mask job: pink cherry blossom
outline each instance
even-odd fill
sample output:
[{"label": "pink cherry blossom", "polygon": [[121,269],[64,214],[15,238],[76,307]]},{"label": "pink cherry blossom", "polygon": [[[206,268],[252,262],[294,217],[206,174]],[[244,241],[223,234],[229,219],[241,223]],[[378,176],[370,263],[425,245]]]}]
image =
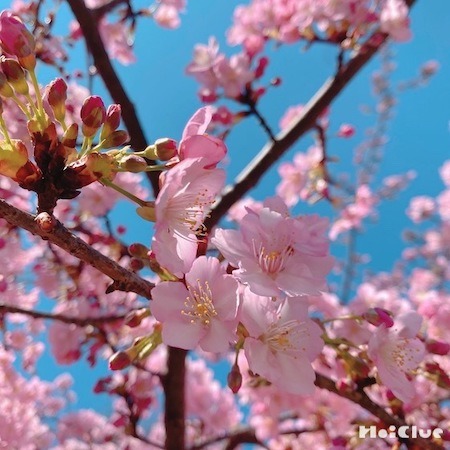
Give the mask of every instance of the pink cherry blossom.
[{"label": "pink cherry blossom", "polygon": [[104,19],[99,22],[99,30],[103,41],[110,57],[118,60],[121,64],[126,65],[133,64],[136,60],[130,40],[128,25],[124,22],[120,22],[111,23]]},{"label": "pink cherry blossom", "polygon": [[211,241],[237,270],[232,273],[242,282],[249,285],[252,292],[260,295],[275,296],[284,293],[290,296],[296,296],[308,294],[316,294],[325,289],[325,277],[333,264],[333,260],[328,254],[328,243],[324,233],[327,226],[327,219],[301,217],[297,219],[289,217],[286,206],[280,198],[267,200],[259,213],[249,210],[240,223],[241,231],[217,229]]},{"label": "pink cherry blossom", "polygon": [[198,344],[204,351],[215,352],[222,352],[228,349],[229,343],[235,339],[235,332],[237,324],[237,310],[238,306],[237,283],[232,276],[228,275],[217,259],[212,257],[201,256],[194,261],[190,270],[185,276],[186,284],[179,282],[163,282],[157,285],[152,291],[152,299],[151,310],[156,319],[163,323],[162,339],[165,344],[186,349],[194,349]]},{"label": "pink cherry blossom", "polygon": [[377,197],[372,193],[368,185],[362,185],[357,188],[354,202],[346,206],[342,211],[339,218],[334,222],[330,230],[330,239],[335,240],[339,234],[340,234],[351,229],[360,228],[363,219],[374,213],[374,207],[378,201]]},{"label": "pink cherry blossom", "polygon": [[428,218],[434,214],[436,208],[434,199],[430,197],[426,196],[419,196],[411,199],[407,212],[408,217],[415,223],[419,223]]},{"label": "pink cherry blossom", "polygon": [[288,206],[294,206],[299,200],[308,198],[311,190],[309,186],[311,181],[311,173],[319,164],[323,157],[322,152],[319,147],[311,146],[307,152],[296,154],[292,163],[288,162],[282,163],[277,170],[281,178],[281,182],[277,187],[277,194],[285,201]]},{"label": "pink cherry blossom", "polygon": [[381,30],[389,34],[394,40],[403,42],[404,41],[408,41],[411,37],[411,32],[409,26],[409,16],[408,18],[409,9],[404,0],[386,0],[381,11],[380,16]]},{"label": "pink cherry blossom", "polygon": [[179,148],[179,156],[180,160],[188,158],[196,158],[203,157],[208,163],[205,167],[208,169],[216,166],[225,156],[227,152],[227,148],[222,140],[206,134],[207,129],[212,120],[213,114],[213,109],[210,105],[199,109],[189,120],[183,132]]},{"label": "pink cherry blossom", "polygon": [[308,305],[303,299],[291,297],[275,302],[270,298],[258,296],[246,290],[240,316],[241,321],[250,335],[245,339],[244,350],[250,368],[254,373],[262,376],[275,385],[282,391],[298,394],[311,394],[314,390],[315,374],[310,363],[320,352],[323,346],[321,338],[322,331],[319,326],[308,317]]},{"label": "pink cherry blossom", "polygon": [[368,344],[368,354],[376,366],[381,380],[394,394],[397,397],[404,402],[408,402],[414,397],[414,384],[408,377],[412,370],[416,369],[418,365],[422,360],[424,356],[425,350],[424,344],[416,337],[422,322],[422,316],[412,311],[396,318],[396,324],[391,328],[387,328],[383,325],[379,327],[374,331],[373,335]]},{"label": "pink cherry blossom", "polygon": [[209,160],[201,158],[187,158],[169,170],[164,179],[164,183],[155,203],[156,220],[155,233],[153,240],[153,249],[160,264],[174,273],[184,273],[189,269],[195,255],[197,247],[197,236],[201,236],[203,222],[217,195],[223,187],[225,179],[225,172],[219,169],[204,169]]}]

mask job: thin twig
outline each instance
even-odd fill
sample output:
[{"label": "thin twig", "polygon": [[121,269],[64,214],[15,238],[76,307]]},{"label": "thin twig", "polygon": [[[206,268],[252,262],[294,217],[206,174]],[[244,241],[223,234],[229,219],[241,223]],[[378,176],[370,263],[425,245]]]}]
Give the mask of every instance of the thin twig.
[{"label": "thin twig", "polygon": [[56,313],[48,313],[25,309],[5,304],[0,303],[0,316],[1,316],[7,313],[16,314],[22,314],[37,319],[48,319],[57,321],[68,324],[74,324],[81,327],[90,326],[88,325],[98,326],[103,324],[116,322],[124,319],[126,315],[115,315],[99,317],[87,318],[71,317]]},{"label": "thin twig", "polygon": [[147,299],[151,299],[151,290],[155,285],[140,277],[135,273],[124,268],[116,262],[94,249],[81,239],[73,234],[58,222],[53,231],[48,233],[41,230],[36,223],[33,216],[9,204],[5,200],[0,200],[0,218],[4,219],[10,224],[28,231],[34,235],[39,236],[43,239],[48,241],[103,273],[109,277],[115,282],[108,288],[108,292],[115,290],[119,290],[127,292],[133,292]]}]

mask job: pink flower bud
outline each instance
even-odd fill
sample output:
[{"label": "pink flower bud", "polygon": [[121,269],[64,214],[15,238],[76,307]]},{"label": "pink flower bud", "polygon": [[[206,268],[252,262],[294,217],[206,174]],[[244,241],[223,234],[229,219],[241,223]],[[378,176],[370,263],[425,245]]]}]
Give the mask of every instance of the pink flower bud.
[{"label": "pink flower bud", "polygon": [[445,342],[432,340],[430,340],[426,342],[426,348],[428,352],[438,355],[442,355],[443,356],[447,355],[450,351],[450,344]]},{"label": "pink flower bud", "polygon": [[175,140],[168,138],[162,138],[156,140],[154,144],[157,158],[162,161],[167,161],[177,155],[177,143]]},{"label": "pink flower bud", "polygon": [[123,351],[119,351],[112,355],[109,360],[109,368],[112,370],[121,370],[129,366],[132,362],[128,354],[127,353]]},{"label": "pink flower bud", "polygon": [[56,119],[60,121],[64,120],[66,108],[65,103],[67,99],[67,85],[65,81],[61,78],[57,78],[50,83],[47,87],[47,99],[49,104],[52,109]]},{"label": "pink flower bud", "polygon": [[145,266],[142,260],[137,258],[131,258],[129,264],[129,266],[132,271],[137,272],[143,269]]},{"label": "pink flower bud", "polygon": [[89,137],[93,136],[102,125],[104,123],[106,116],[106,111],[105,106],[100,96],[89,96],[84,102],[80,113],[81,119],[83,123],[83,134]]},{"label": "pink flower bud", "polygon": [[238,393],[242,385],[242,376],[238,365],[234,364],[231,369],[227,377],[227,384],[228,386],[234,394]]},{"label": "pink flower bud", "polygon": [[348,124],[342,124],[339,129],[337,135],[340,137],[344,138],[348,138],[352,137],[355,133],[355,129],[352,125]]},{"label": "pink flower bud", "polygon": [[255,70],[255,77],[256,79],[261,78],[264,74],[266,68],[269,62],[269,59],[266,57],[262,57],[258,60],[258,64]]},{"label": "pink flower bud", "polygon": [[139,173],[145,171],[148,165],[144,158],[136,155],[126,155],[125,157],[121,158],[119,162],[120,164],[120,168],[132,173]]},{"label": "pink flower bud", "polygon": [[132,243],[128,248],[129,255],[139,258],[143,259],[147,259],[149,250],[146,246],[140,243]]},{"label": "pink flower bud", "polygon": [[370,309],[365,313],[363,314],[363,318],[368,322],[373,325],[377,327],[381,326],[383,324],[387,328],[391,328],[394,324],[394,322],[389,311],[381,308],[376,307]]},{"label": "pink flower bud", "polygon": [[139,326],[144,318],[149,317],[151,314],[149,309],[147,308],[141,308],[141,309],[134,311],[130,312],[126,317],[125,320],[125,324],[130,327],[133,328]]},{"label": "pink flower bud", "polygon": [[108,106],[104,123],[100,136],[100,140],[104,140],[114,131],[119,127],[121,119],[121,106],[118,104],[113,104]]},{"label": "pink flower bud", "polygon": [[107,138],[102,142],[102,148],[107,149],[121,146],[129,141],[130,138],[128,133],[124,130],[118,130],[109,134]]},{"label": "pink flower bud", "polygon": [[12,12],[4,10],[0,14],[0,44],[4,52],[9,55],[17,57],[24,68],[31,71],[36,66],[35,52],[35,41],[34,37],[27,29],[19,17],[12,14]]}]

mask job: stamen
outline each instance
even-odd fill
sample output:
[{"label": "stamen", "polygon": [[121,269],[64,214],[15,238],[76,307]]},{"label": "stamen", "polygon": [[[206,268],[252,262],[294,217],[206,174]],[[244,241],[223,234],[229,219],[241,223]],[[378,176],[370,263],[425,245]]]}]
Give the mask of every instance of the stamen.
[{"label": "stamen", "polygon": [[260,339],[264,342],[268,344],[271,349],[275,352],[281,352],[286,353],[297,352],[299,349],[299,342],[308,334],[308,330],[305,327],[305,323],[297,320],[291,320],[281,324],[273,323]]},{"label": "stamen", "polygon": [[182,314],[191,318],[191,323],[195,323],[199,322],[206,326],[209,326],[211,319],[217,315],[213,302],[211,289],[208,282],[206,281],[202,284],[198,278],[196,288],[188,284],[187,287],[190,295],[186,299],[184,303],[185,309],[181,311]]}]

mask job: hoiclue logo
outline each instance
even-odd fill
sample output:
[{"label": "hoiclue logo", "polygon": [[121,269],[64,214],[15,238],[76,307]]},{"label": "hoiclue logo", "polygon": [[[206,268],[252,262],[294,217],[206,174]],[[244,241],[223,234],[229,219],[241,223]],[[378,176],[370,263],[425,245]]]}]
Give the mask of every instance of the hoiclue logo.
[{"label": "hoiclue logo", "polygon": [[441,428],[427,429],[420,428],[414,425],[404,425],[397,428],[396,426],[392,425],[385,429],[379,429],[374,425],[368,426],[368,427],[360,425],[359,427],[358,434],[359,438],[379,438],[383,439],[388,438],[398,438],[402,439],[411,438],[432,438],[439,439],[444,432]]}]

